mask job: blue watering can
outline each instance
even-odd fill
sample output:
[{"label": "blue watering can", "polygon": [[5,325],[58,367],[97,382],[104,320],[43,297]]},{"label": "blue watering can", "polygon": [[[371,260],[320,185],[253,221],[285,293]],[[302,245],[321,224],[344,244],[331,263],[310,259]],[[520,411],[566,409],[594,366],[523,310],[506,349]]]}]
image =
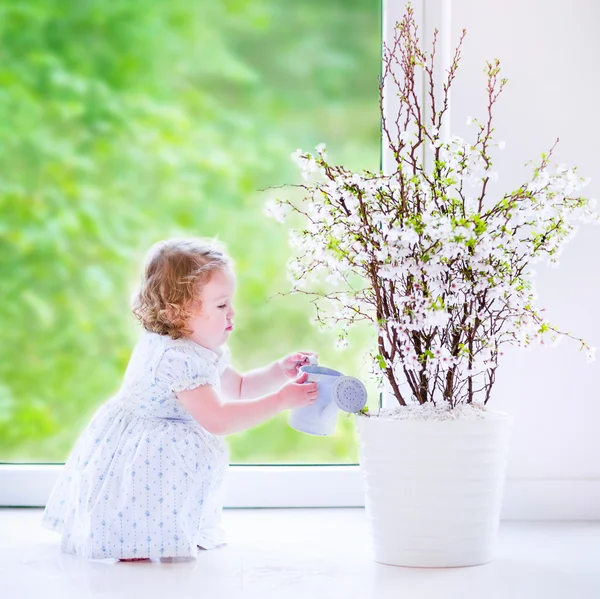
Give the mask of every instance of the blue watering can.
[{"label": "blue watering can", "polygon": [[317,365],[311,356],[311,364],[299,368],[300,372],[306,372],[308,376],[305,382],[316,382],[318,386],[318,397],[316,402],[311,405],[290,410],[288,423],[293,429],[312,435],[325,436],[333,434],[337,420],[337,415],[339,410],[351,413],[357,412],[363,409],[367,401],[367,391],[364,385],[359,379],[344,375],[338,371]]}]

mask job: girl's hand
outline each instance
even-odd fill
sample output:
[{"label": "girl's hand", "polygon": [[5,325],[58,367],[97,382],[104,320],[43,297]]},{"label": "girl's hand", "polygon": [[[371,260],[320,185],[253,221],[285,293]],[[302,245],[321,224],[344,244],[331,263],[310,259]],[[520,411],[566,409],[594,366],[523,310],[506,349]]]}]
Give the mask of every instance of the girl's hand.
[{"label": "girl's hand", "polygon": [[286,378],[296,378],[299,374],[299,368],[310,363],[309,356],[312,356],[315,360],[318,359],[318,354],[311,352],[297,352],[289,355],[279,360],[278,363],[281,371]]},{"label": "girl's hand", "polygon": [[290,409],[307,406],[316,402],[318,397],[318,384],[314,382],[306,383],[308,373],[302,373],[293,381],[288,382],[276,393],[285,410]]}]

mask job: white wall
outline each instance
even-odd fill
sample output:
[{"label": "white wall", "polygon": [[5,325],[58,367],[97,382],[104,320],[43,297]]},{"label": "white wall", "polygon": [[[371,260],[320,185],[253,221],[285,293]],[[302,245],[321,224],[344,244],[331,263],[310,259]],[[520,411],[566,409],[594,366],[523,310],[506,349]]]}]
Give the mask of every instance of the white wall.
[{"label": "white wall", "polygon": [[[600,198],[600,38],[595,31],[600,21],[600,4],[593,0],[573,0],[568,3],[551,0],[484,2],[480,0],[412,0],[415,13],[425,26],[420,37],[428,42],[434,25],[441,29],[441,43],[448,35],[453,50],[464,27],[468,30],[451,99],[451,133],[467,138],[476,129],[466,126],[467,116],[486,117],[485,60],[500,59],[503,74],[509,81],[495,108],[496,141],[505,140],[507,148],[496,156],[495,168],[500,174],[495,193],[504,193],[530,178],[524,162],[537,159],[561,138],[554,158],[569,165],[579,165],[581,175],[592,177],[592,182],[584,191],[587,196]],[[576,342],[565,339],[558,348],[509,350],[500,365],[490,407],[510,412],[515,418],[508,478],[551,481],[553,492],[564,493],[564,499],[594,510],[600,518],[600,509],[584,503],[600,500],[600,360],[590,365]],[[538,306],[546,307],[548,319],[561,329],[583,338],[600,349],[600,226],[585,225],[565,248],[558,270],[537,264]],[[384,31],[389,37],[394,21],[402,15],[406,3],[402,0],[388,0]]]}]

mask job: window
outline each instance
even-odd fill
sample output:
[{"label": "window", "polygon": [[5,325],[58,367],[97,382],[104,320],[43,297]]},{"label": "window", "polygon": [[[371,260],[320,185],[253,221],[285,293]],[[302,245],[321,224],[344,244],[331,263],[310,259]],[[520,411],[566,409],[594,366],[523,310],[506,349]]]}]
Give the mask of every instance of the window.
[{"label": "window", "polygon": [[[300,180],[290,155],[296,148],[310,149],[326,141],[331,158],[355,168],[378,169],[380,151],[378,85],[381,38],[379,5],[369,0],[302,1],[254,0],[95,3],[68,7],[46,0],[30,5],[5,7],[1,30],[3,52],[1,110],[0,262],[4,302],[0,307],[0,461],[15,463],[61,463],[98,405],[117,391],[139,329],[128,307],[143,254],[154,241],[172,235],[219,236],[236,262],[238,279],[236,330],[230,341],[234,366],[242,371],[260,367],[294,349],[318,350],[321,363],[364,380],[373,403],[376,393],[363,360],[371,338],[368,329],[356,332],[347,351],[335,350],[335,339],[309,323],[314,309],[306,296],[280,296],[290,290],[284,269],[289,255],[287,232],[262,214],[268,187]],[[340,416],[336,436],[317,439],[291,430],[283,415],[258,428],[229,437],[232,463],[355,463],[357,459],[352,419]]]}]

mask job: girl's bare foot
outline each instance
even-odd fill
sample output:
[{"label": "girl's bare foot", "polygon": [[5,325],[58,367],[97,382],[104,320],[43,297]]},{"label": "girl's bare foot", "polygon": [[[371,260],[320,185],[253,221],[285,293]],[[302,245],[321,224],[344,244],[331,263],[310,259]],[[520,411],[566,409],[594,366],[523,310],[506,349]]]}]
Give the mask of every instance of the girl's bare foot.
[{"label": "girl's bare foot", "polygon": [[126,562],[146,561],[150,561],[150,558],[125,558],[123,559],[119,559],[119,561]]}]

